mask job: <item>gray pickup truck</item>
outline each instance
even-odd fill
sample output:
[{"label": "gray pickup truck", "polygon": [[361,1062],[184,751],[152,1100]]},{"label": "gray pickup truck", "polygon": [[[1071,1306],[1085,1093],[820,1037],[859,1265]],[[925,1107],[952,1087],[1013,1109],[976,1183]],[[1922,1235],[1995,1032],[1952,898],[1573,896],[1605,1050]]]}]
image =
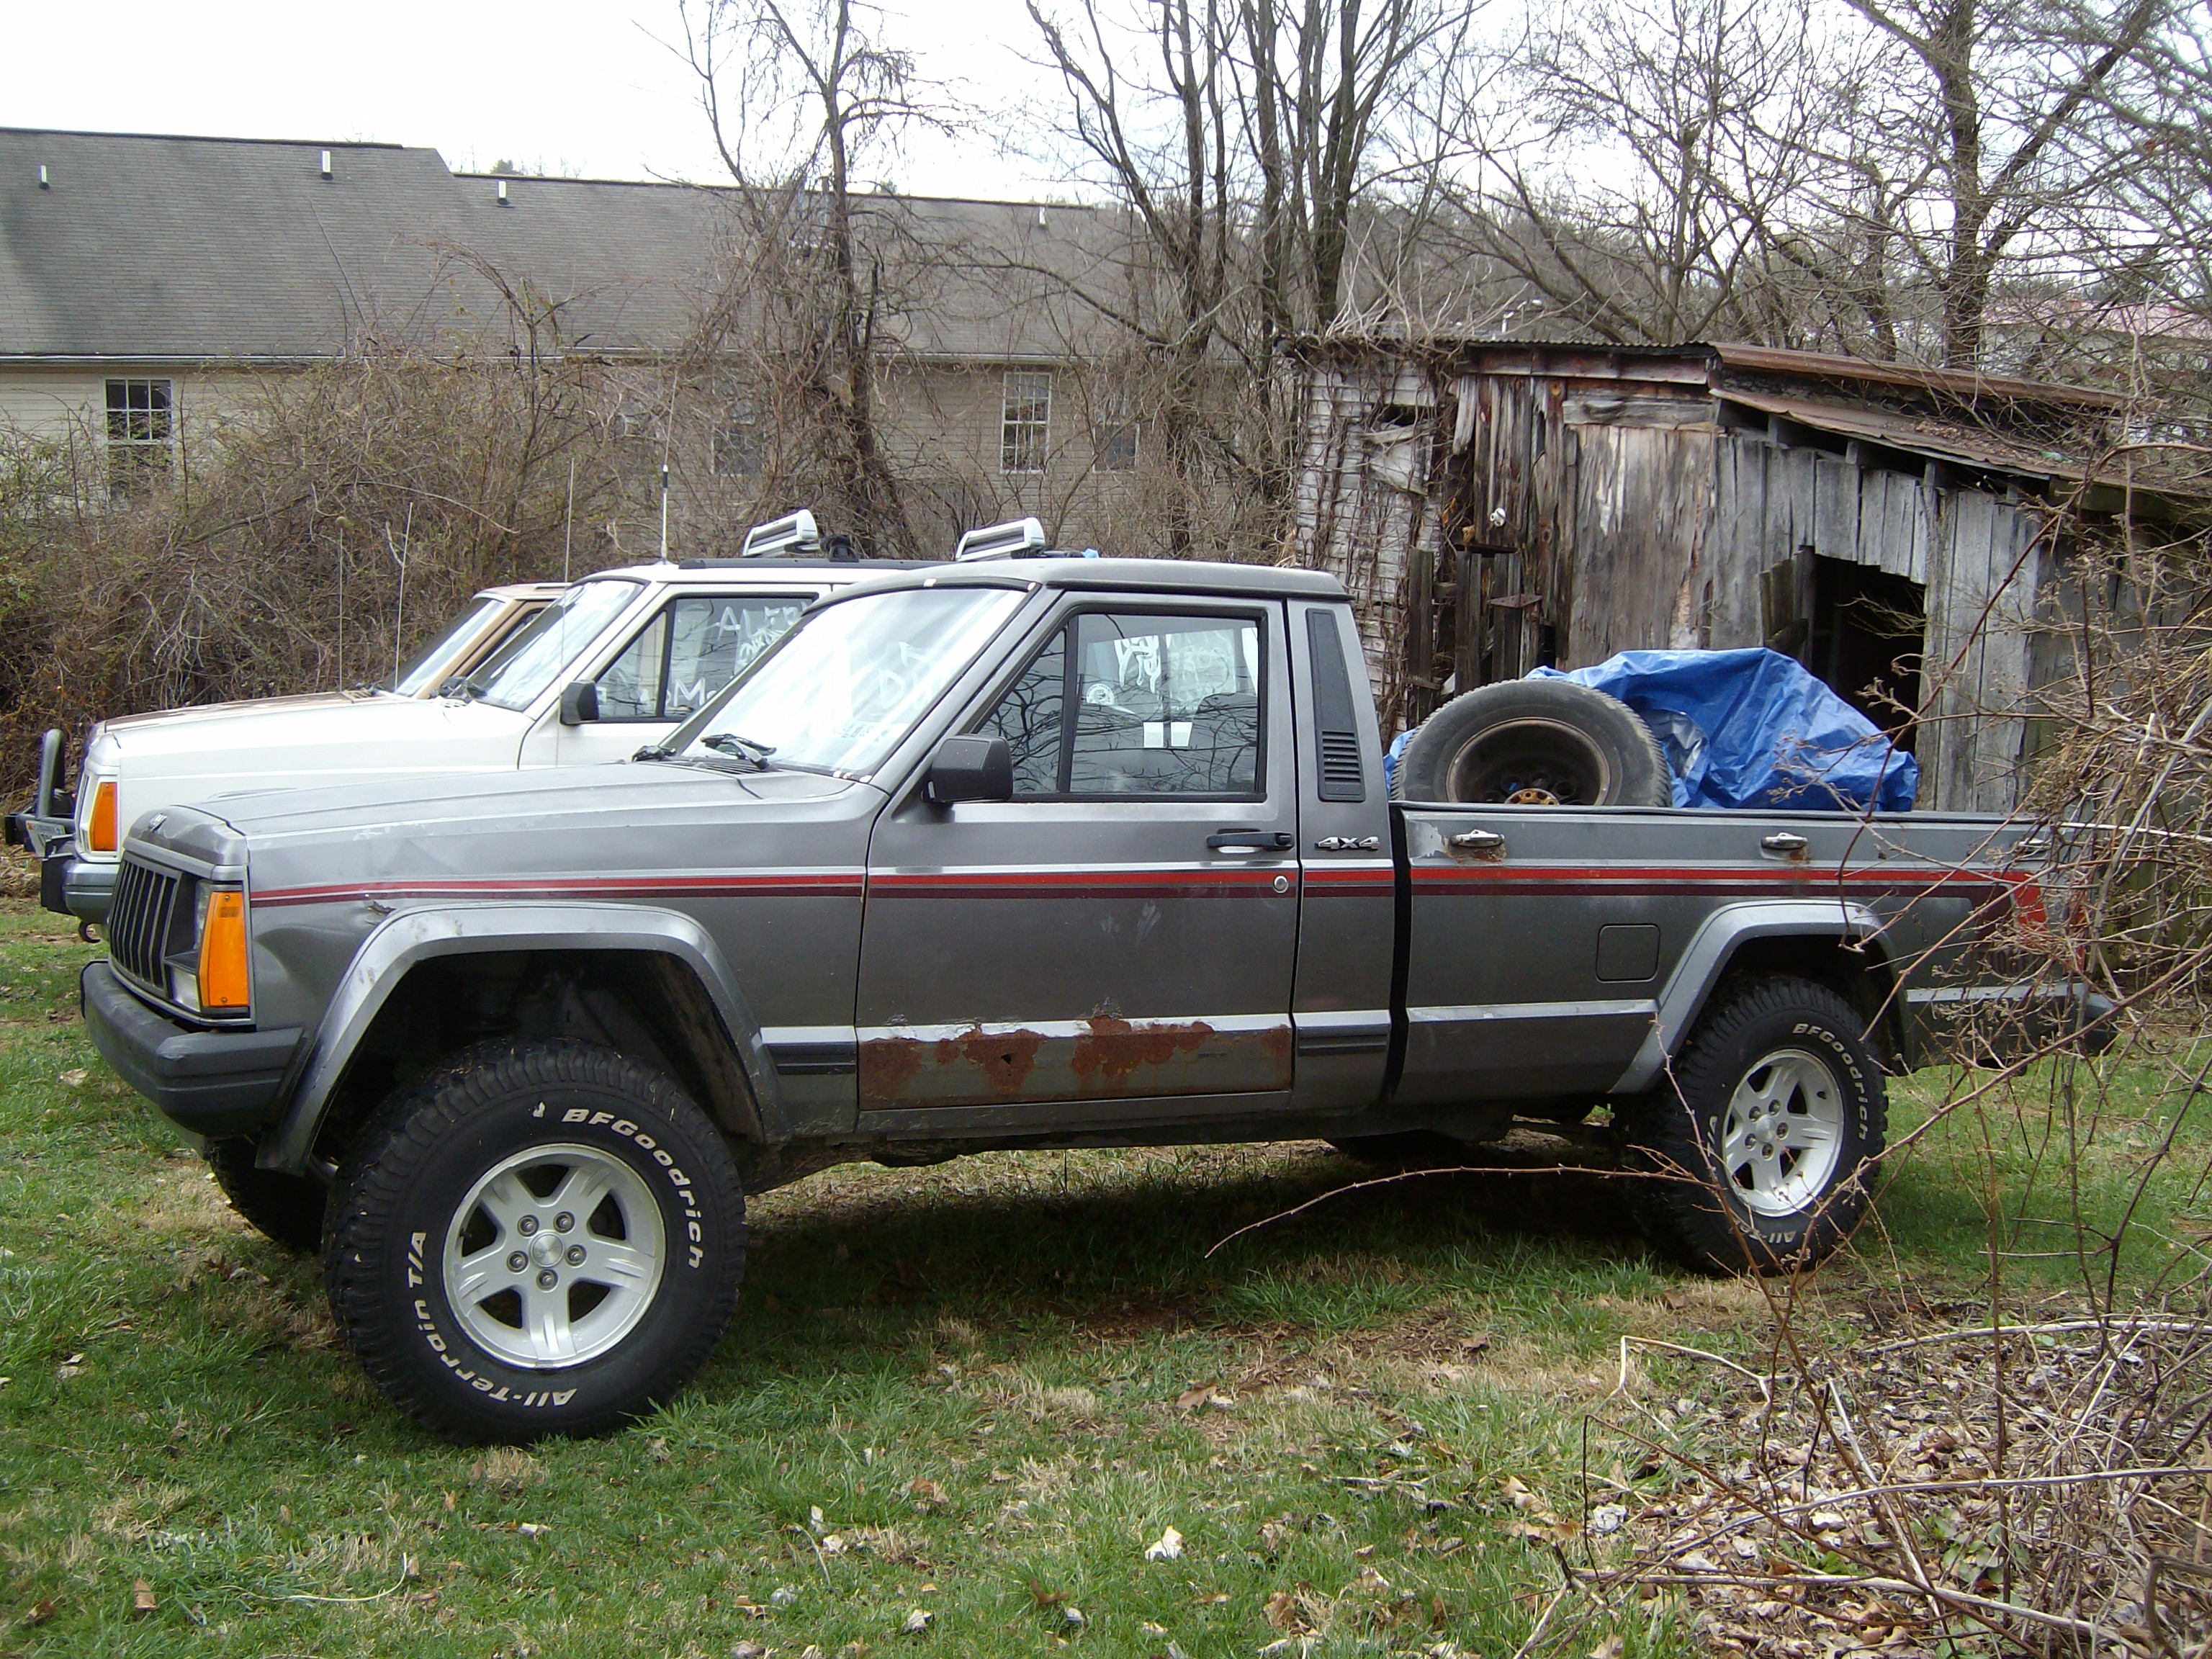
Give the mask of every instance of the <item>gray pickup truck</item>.
[{"label": "gray pickup truck", "polygon": [[84,970],[85,1018],[108,1061],[206,1149],[234,1203],[272,1237],[322,1250],[333,1312],[369,1375],[406,1411],[456,1437],[517,1438],[604,1426],[665,1401],[707,1357],[736,1308],[744,1241],[743,1195],[847,1159],[915,1164],[978,1149],[1327,1138],[1356,1154],[1427,1137],[1495,1139],[1516,1115],[1579,1123],[1605,1105],[1630,1156],[1663,1177],[1633,1182],[1656,1237],[1704,1268],[1771,1270],[1818,1261],[1856,1223],[1884,1132],[1884,1074],[1919,1064],[1946,1010],[1989,996],[2081,998],[2075,987],[1977,983],[1982,946],[2040,920],[2037,883],[2009,855],[2015,832],[1990,819],[1409,804],[1389,799],[1350,607],[1334,580],[1292,569],[1041,556],[915,569],[824,596],[753,670],[631,763],[263,795],[148,814],[128,836],[108,935],[111,956]]}]

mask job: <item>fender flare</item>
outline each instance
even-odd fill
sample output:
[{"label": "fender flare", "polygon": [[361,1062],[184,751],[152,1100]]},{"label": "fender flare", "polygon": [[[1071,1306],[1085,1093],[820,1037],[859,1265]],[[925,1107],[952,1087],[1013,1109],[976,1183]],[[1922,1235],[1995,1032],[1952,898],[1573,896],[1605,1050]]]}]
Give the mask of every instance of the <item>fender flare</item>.
[{"label": "fender flare", "polygon": [[257,1162],[261,1168],[301,1173],[354,1052],[396,988],[416,964],[440,957],[507,951],[649,952],[672,957],[692,971],[717,1010],[750,1086],[763,1137],[772,1145],[789,1137],[771,1054],[729,965],[709,933],[693,918],[677,911],[633,905],[554,901],[450,905],[398,911],[382,923],[358,948],[299,1062],[283,1120],[264,1142]]},{"label": "fender flare", "polygon": [[1652,1027],[1626,1071],[1608,1092],[1615,1096],[1638,1095],[1652,1085],[1676,1054],[1736,949],[1748,941],[1778,937],[1863,941],[1875,939],[1884,927],[1881,917],[1865,904],[1845,901],[1802,899],[1748,902],[1722,906],[1705,919],[1683,951],[1658,999]]}]

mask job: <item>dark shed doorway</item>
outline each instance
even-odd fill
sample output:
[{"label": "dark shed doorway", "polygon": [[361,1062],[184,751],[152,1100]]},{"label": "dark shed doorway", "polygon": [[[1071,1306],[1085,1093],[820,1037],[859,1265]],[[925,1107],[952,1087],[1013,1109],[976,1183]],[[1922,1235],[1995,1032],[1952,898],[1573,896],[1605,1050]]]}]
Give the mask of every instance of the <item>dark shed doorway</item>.
[{"label": "dark shed doorway", "polygon": [[1802,659],[1808,668],[1910,751],[1915,742],[1909,721],[1921,702],[1921,669],[1926,629],[1925,586],[1900,575],[1845,560],[1817,556],[1813,558],[1813,599],[1810,634]]}]

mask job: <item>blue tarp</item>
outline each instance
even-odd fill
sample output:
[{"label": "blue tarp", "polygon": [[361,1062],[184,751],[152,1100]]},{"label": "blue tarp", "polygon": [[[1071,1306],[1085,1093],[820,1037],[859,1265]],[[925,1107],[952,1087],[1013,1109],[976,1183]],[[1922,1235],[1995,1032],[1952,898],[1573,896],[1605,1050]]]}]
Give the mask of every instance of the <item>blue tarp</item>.
[{"label": "blue tarp", "polygon": [[1565,678],[1603,691],[1626,702],[1650,725],[1668,756],[1676,806],[1841,811],[1908,811],[1917,793],[1917,766],[1911,755],[1897,750],[1870,720],[1793,659],[1763,647],[1723,651],[1641,650],[1623,652],[1595,666],[1565,672],[1539,667],[1530,678]]}]

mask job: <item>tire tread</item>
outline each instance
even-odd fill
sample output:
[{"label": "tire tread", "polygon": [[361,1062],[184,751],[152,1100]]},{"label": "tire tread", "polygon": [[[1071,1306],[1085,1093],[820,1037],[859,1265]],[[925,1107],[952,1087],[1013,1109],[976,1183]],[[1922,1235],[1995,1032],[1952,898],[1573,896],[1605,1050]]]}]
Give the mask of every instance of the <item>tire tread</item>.
[{"label": "tire tread", "polygon": [[[383,1257],[369,1242],[400,1202],[405,1179],[470,1113],[520,1085],[555,1087],[568,1083],[634,1093],[677,1115],[698,1111],[672,1080],[604,1047],[566,1039],[546,1042],[494,1041],[465,1051],[414,1087],[391,1097],[369,1117],[355,1140],[331,1197],[324,1258],[326,1293],[332,1315],[359,1364],[381,1392],[424,1426],[456,1442],[483,1442],[518,1437],[454,1409],[425,1384],[402,1357],[398,1338],[381,1318],[376,1279]],[[726,1275],[706,1318],[699,1320],[667,1365],[650,1409],[680,1390],[708,1360],[735,1310],[742,1277],[744,1232],[741,1199],[731,1165],[736,1270]],[[641,1412],[620,1409],[594,1419],[563,1423],[561,1433],[587,1434],[633,1420]]]},{"label": "tire tread", "polygon": [[[1706,1167],[1706,1154],[1692,1103],[1704,1101],[1714,1086],[1733,1089],[1735,1079],[1719,1073],[1747,1026],[1778,1013],[1809,1011],[1856,1042],[1868,1058],[1863,1143],[1877,1154],[1886,1140],[1886,1091],[1860,1016],[1846,999],[1826,984],[1778,974],[1725,982],[1700,1018],[1668,1082],[1662,1083],[1630,1130],[1630,1140],[1645,1166],[1695,1171]],[[1695,1182],[1644,1179],[1634,1183],[1647,1232],[1686,1264],[1705,1273],[1781,1272],[1822,1260],[1849,1237],[1868,1201],[1863,1158],[1857,1168],[1838,1175],[1800,1250],[1778,1255],[1743,1232],[1720,1199]]]}]

